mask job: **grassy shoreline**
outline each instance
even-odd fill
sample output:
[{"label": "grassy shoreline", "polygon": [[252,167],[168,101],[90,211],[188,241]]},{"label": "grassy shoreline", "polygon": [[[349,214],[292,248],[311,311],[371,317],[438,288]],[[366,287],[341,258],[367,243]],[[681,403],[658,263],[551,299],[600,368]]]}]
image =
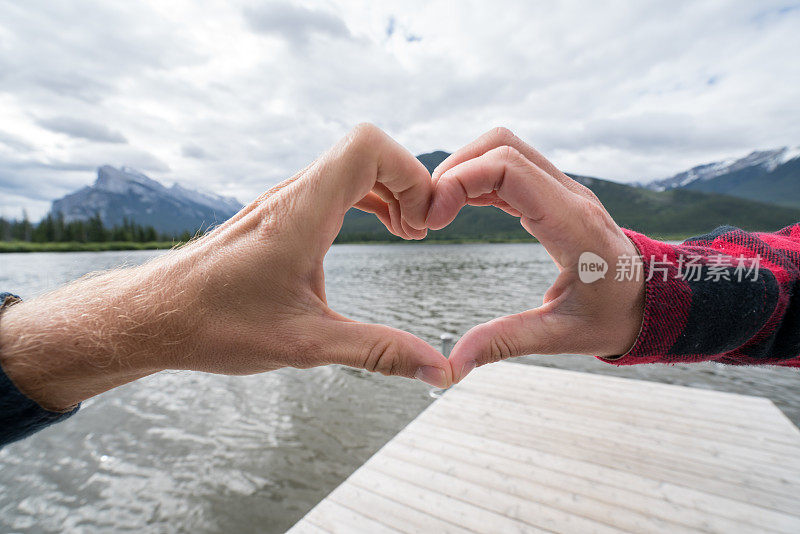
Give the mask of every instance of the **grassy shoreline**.
[{"label": "grassy shoreline", "polygon": [[140,250],[146,250],[169,249],[181,244],[180,242],[167,241],[147,242],[142,243],[121,241],[84,243],[78,242],[67,242],[39,243],[19,241],[0,241],[0,253],[33,252],[88,252],[111,251]]},{"label": "grassy shoreline", "polygon": [[[76,242],[36,243],[20,241],[0,241],[0,253],[53,252],[89,252],[112,251],[141,250],[161,250],[173,248],[183,243],[174,241],[138,242],[122,242],[118,241],[108,242],[86,243]],[[427,244],[499,244],[532,243],[537,241],[531,238],[448,238],[446,239],[426,239],[422,241],[387,240],[352,240],[338,241],[334,244],[360,245],[381,244],[401,245],[410,243]],[[686,234],[676,235],[667,234],[662,236],[657,234],[649,236],[655,239],[666,241],[682,241],[692,236]]]}]

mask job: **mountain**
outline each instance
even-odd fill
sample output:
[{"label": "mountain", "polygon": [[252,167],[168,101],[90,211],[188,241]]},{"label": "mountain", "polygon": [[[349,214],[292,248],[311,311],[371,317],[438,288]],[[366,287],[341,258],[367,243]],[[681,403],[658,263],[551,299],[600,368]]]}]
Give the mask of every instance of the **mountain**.
[{"label": "mountain", "polygon": [[796,147],[785,147],[774,150],[755,151],[742,158],[735,158],[704,164],[680,173],[672,177],[644,184],[649,189],[660,191],[678,189],[718,193],[790,207],[800,208],[800,146]]},{"label": "mountain", "polygon": [[98,213],[106,226],[120,225],[125,217],[141,225],[152,225],[158,232],[176,234],[186,231],[192,232],[224,221],[240,209],[242,205],[234,198],[186,189],[177,184],[169,188],[133,169],[125,167],[119,169],[106,165],[98,168],[96,183],[52,202],[52,215],[63,213],[66,222],[88,219]]},{"label": "mountain", "polygon": [[[783,149],[752,154],[746,158],[701,166],[673,178],[669,185],[666,180],[642,188],[586,176],[571,176],[594,191],[617,222],[622,226],[656,236],[672,236],[704,233],[720,225],[729,224],[749,230],[775,230],[800,220],[800,204],[781,206],[736,197],[733,193],[755,188],[764,179],[763,186],[755,192],[775,191],[783,184],[785,192],[800,181],[800,159],[794,156],[798,151]],[[53,202],[52,213],[63,212],[66,221],[87,219],[98,212],[107,226],[120,225],[125,217],[143,225],[153,225],[159,232],[176,234],[208,227],[223,221],[238,211],[242,205],[235,199],[187,189],[176,184],[169,188],[133,169],[104,166],[98,169],[96,183]],[[466,206],[447,228],[429,233],[431,238],[453,240],[529,239],[519,220],[495,208]],[[353,209],[347,212],[338,242],[389,240],[395,239],[373,215]],[[417,156],[430,172],[450,154],[442,150]],[[728,194],[698,190],[707,184],[732,183],[737,176],[736,187],[727,189]],[[768,200],[770,195],[761,195],[762,200]]]},{"label": "mountain", "polygon": [[[775,230],[800,220],[800,209],[772,205],[714,193],[708,193],[681,188],[658,191],[591,177],[570,175],[576,180],[588,187],[595,193],[620,226],[657,236],[673,236],[705,233],[720,225],[729,224],[750,230]],[[466,206],[460,212],[456,219],[445,229],[429,232],[429,236],[434,239],[524,239],[529,237],[517,219],[495,208]],[[363,241],[393,239],[373,215],[352,209],[347,213],[338,241]],[[439,151],[417,156],[430,172],[450,154]]]},{"label": "mountain", "polygon": [[450,153],[443,151],[440,150],[429,153],[421,154],[416,157],[426,168],[428,172],[432,174],[436,167],[450,155]]},{"label": "mountain", "polygon": [[800,209],[780,206],[720,194],[689,190],[682,188],[664,191],[654,191],[591,177],[571,176],[592,189],[618,224],[627,228],[654,235],[681,235],[706,233],[721,225],[730,225],[753,231],[774,231],[791,224],[800,221]]}]

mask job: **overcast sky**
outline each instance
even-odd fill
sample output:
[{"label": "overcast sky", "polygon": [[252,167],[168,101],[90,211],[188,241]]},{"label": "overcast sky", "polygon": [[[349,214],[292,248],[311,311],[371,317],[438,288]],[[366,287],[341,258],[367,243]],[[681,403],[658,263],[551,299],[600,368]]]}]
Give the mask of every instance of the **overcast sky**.
[{"label": "overcast sky", "polygon": [[754,149],[800,144],[800,2],[772,1],[549,2],[373,1],[262,2],[157,0],[150,2],[0,0],[0,214],[17,217],[24,206],[35,219],[44,214],[51,200],[92,182],[97,165],[130,165],[162,181],[234,196],[244,202],[306,165],[358,122],[371,120],[416,154],[437,149],[454,150],[496,124],[508,126],[565,170],[622,181],[645,180],[668,176],[699,163],[744,154]]}]

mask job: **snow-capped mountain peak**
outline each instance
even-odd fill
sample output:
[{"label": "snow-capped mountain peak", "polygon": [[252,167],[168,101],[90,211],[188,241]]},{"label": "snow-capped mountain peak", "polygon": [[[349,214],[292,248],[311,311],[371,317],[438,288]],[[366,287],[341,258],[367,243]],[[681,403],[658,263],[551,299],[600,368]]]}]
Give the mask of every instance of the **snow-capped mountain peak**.
[{"label": "snow-capped mountain peak", "polygon": [[645,185],[647,188],[659,191],[684,187],[699,181],[706,181],[745,169],[761,167],[765,172],[771,172],[779,166],[800,157],[800,146],[782,148],[771,150],[754,151],[744,157],[727,159],[697,166],[668,178],[657,180]]},{"label": "snow-capped mountain peak", "polygon": [[785,147],[783,152],[780,157],[780,160],[774,165],[773,169],[779,165],[786,163],[792,160],[800,158],[800,145],[792,147]]},{"label": "snow-capped mountain peak", "polygon": [[138,186],[158,191],[166,190],[161,184],[136,170],[124,166],[118,169],[109,165],[105,165],[98,168],[97,174],[97,178],[93,187],[96,189],[119,194],[127,194]]}]

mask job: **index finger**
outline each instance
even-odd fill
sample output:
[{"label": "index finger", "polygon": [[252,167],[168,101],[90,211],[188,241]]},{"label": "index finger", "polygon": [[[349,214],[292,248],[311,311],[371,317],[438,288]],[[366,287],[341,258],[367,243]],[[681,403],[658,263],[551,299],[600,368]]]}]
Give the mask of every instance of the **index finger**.
[{"label": "index finger", "polygon": [[307,181],[309,195],[304,199],[306,206],[309,202],[321,216],[343,216],[345,212],[366,197],[377,183],[382,184],[394,197],[399,205],[402,222],[415,229],[422,230],[426,228],[425,221],[433,190],[430,176],[423,164],[393,139],[374,125],[364,124],[357,127],[324,156],[320,164],[300,181]]},{"label": "index finger", "polygon": [[569,259],[573,243],[579,235],[584,213],[584,204],[590,204],[564,187],[560,182],[528,160],[513,147],[500,147],[491,150],[480,156],[461,163],[442,174],[436,184],[427,225],[433,230],[443,228],[455,218],[459,211],[470,199],[493,193],[502,201],[520,213],[522,225],[541,242],[559,264],[564,265]]},{"label": "index finger", "polygon": [[433,173],[433,183],[436,183],[444,172],[464,162],[482,155],[493,149],[504,146],[509,146],[521,153],[525,158],[558,181],[568,189],[573,192],[598,203],[600,202],[591,190],[567,176],[535,149],[523,141],[507,128],[503,127],[496,127],[481,136],[452,154],[436,167]]}]

